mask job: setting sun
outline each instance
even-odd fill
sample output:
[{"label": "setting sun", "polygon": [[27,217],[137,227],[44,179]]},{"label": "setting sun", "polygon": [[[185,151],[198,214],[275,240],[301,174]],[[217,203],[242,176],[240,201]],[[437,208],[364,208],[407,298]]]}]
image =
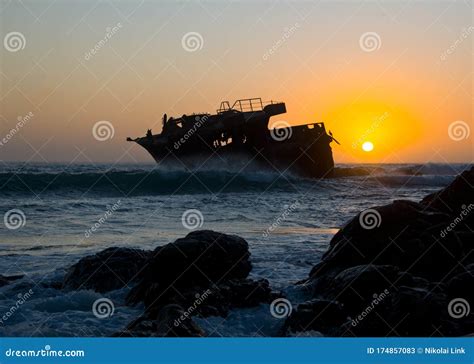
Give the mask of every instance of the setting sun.
[{"label": "setting sun", "polygon": [[372,142],[368,141],[367,141],[363,143],[362,148],[365,152],[369,152],[373,150],[374,148],[374,146]]}]

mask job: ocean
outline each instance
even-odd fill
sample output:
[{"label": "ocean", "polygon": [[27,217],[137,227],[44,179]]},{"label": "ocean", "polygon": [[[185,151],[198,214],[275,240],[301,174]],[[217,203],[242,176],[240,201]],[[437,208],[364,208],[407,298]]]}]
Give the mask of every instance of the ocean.
[{"label": "ocean", "polygon": [[[302,293],[292,284],[306,277],[311,269],[321,258],[332,236],[351,218],[362,210],[398,199],[418,200],[448,184],[468,166],[459,164],[429,164],[339,165],[339,178],[320,180],[303,179],[290,174],[255,170],[225,170],[201,169],[195,173],[180,169],[163,169],[156,165],[3,163],[0,172],[0,209],[4,221],[0,225],[0,274],[7,276],[22,274],[23,278],[0,288],[0,336],[107,336],[122,329],[143,312],[143,306],[129,307],[123,303],[130,286],[104,295],[87,290],[71,291],[58,290],[57,286],[68,268],[82,257],[113,246],[122,246],[152,249],[171,242],[195,229],[209,229],[241,236],[249,242],[253,267],[250,278],[268,278],[273,290],[283,291],[293,303],[303,301]],[[213,317],[194,320],[211,336],[271,336],[276,334],[283,322],[268,314],[268,304],[253,308],[232,310],[227,318]],[[95,317],[91,311],[92,302],[104,296],[115,302],[114,314],[106,320]],[[255,316],[260,316],[259,327],[255,326]],[[362,171],[372,172],[366,176]]]}]

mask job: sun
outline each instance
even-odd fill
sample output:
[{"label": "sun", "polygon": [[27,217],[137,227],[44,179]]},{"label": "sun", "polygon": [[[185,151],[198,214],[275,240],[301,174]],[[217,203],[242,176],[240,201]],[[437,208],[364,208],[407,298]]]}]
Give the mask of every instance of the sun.
[{"label": "sun", "polygon": [[367,141],[362,144],[362,149],[366,152],[371,152],[374,148],[374,146],[372,142],[368,141]]}]

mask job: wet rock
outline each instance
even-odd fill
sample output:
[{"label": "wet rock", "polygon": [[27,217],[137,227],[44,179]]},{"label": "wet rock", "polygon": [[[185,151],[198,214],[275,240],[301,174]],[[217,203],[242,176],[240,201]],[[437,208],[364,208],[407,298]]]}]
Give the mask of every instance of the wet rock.
[{"label": "wet rock", "polygon": [[294,333],[309,331],[314,331],[329,333],[348,321],[348,317],[341,303],[337,301],[326,300],[322,299],[314,299],[298,305],[287,320],[286,319],[284,330],[285,336],[290,336]]},{"label": "wet rock", "polygon": [[446,291],[450,298],[454,298],[461,297],[474,304],[474,290],[471,288],[474,287],[474,263],[460,269],[458,273],[451,278],[447,283],[447,287]]},{"label": "wet rock", "polygon": [[212,287],[209,291],[210,293],[203,305],[203,311],[202,316],[206,316],[213,315],[206,312],[210,307],[221,316],[225,317],[230,309],[235,308],[240,308],[253,307],[263,303],[269,303],[279,296],[279,295],[271,291],[268,281],[264,279],[258,280],[242,279],[240,280],[231,280],[221,284]]},{"label": "wet rock", "polygon": [[397,267],[392,266],[360,265],[346,269],[338,274],[327,287],[325,291],[326,296],[339,301],[344,305],[349,316],[358,312],[380,294],[384,292],[389,292],[392,288],[393,284],[398,276],[399,271]]},{"label": "wet rock", "polygon": [[0,287],[7,285],[16,280],[20,279],[24,277],[24,275],[23,275],[5,276],[0,274]]},{"label": "wet rock", "polygon": [[[313,276],[317,276],[333,268],[343,269],[347,267],[364,264],[393,265],[403,269],[411,269],[422,275],[426,272],[431,277],[434,273],[441,277],[449,271],[463,255],[463,244],[454,236],[449,236],[444,239],[439,238],[443,227],[451,221],[450,216],[441,212],[428,210],[423,205],[408,201],[396,201],[389,205],[374,208],[370,211],[363,212],[353,219],[336,234],[331,241],[329,250],[324,254],[322,264],[313,270]],[[379,225],[372,228],[367,228],[363,221],[364,217],[370,214]]]},{"label": "wet rock", "polygon": [[132,304],[143,301],[146,307],[165,303],[182,301],[179,296],[186,296],[189,292],[198,293],[213,286],[235,279],[242,279],[247,277],[251,269],[250,256],[247,241],[237,236],[224,234],[212,231],[202,231],[190,232],[186,237],[179,239],[172,243],[156,249],[148,263],[148,267],[139,284],[133,288],[128,297],[128,302]]},{"label": "wet rock", "polygon": [[[471,167],[471,169],[462,173],[448,186],[438,192],[429,195],[424,198],[421,203],[426,206],[452,215],[456,215],[471,204],[474,204],[474,189],[473,185],[474,177],[474,167]],[[473,229],[474,217],[472,213],[467,219],[463,222],[468,224]]]},{"label": "wet rock", "polygon": [[[468,314],[460,319],[453,317],[448,308],[453,299],[463,298],[474,305],[474,298],[470,288],[474,283],[474,237],[472,221],[474,214],[474,167],[457,177],[447,188],[425,198],[419,203],[408,201],[395,201],[391,204],[364,211],[347,223],[331,240],[329,249],[323,256],[322,262],[313,267],[307,280],[301,283],[311,291],[313,299],[296,310],[295,316],[289,318],[286,327],[295,330],[316,330],[326,335],[343,336],[453,336],[466,335],[474,331],[474,314]],[[322,302],[337,302],[330,305],[338,313],[329,315],[322,322],[319,318]],[[345,316],[352,318],[341,324]],[[371,220],[364,219],[371,213]]]},{"label": "wet rock", "polygon": [[270,303],[277,295],[272,292],[267,280],[251,280],[247,278],[251,269],[250,256],[247,242],[241,237],[209,231],[195,231],[183,238],[155,250],[147,262],[147,268],[137,285],[132,289],[127,298],[128,305],[143,302],[146,308],[145,313],[139,322],[133,323],[121,335],[138,335],[149,336],[145,333],[153,332],[154,336],[203,336],[202,331],[193,322],[192,317],[227,316],[231,308],[256,306],[262,303]]},{"label": "wet rock", "polygon": [[136,281],[141,275],[146,265],[147,259],[152,252],[137,249],[112,247],[104,250],[94,255],[87,256],[81,259],[75,264],[69,268],[63,281],[62,287],[72,289],[91,289],[100,293],[122,288]]},{"label": "wet rock", "polygon": [[[392,336],[407,336],[411,337],[424,336],[441,336],[453,333],[453,328],[455,324],[453,320],[447,322],[447,325],[443,325],[442,321],[446,318],[447,314],[442,311],[446,309],[446,296],[442,294],[434,293],[427,289],[412,287],[400,286],[395,289],[393,289],[382,297],[369,303],[359,312],[351,317],[351,320],[342,325],[335,333],[336,336],[377,337]],[[437,331],[442,327],[442,331]]]},{"label": "wet rock", "polygon": [[150,315],[143,316],[133,322],[124,330],[114,335],[115,336],[130,337],[200,337],[204,336],[204,332],[199,327],[185,311],[182,307],[176,304],[171,304],[163,307],[159,310],[154,318],[150,318]]}]

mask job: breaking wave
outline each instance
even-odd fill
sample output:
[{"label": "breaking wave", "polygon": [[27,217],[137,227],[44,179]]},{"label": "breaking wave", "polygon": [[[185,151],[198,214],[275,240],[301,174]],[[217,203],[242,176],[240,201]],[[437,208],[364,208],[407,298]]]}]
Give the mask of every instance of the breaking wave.
[{"label": "breaking wave", "polygon": [[445,186],[461,171],[467,169],[468,165],[428,165],[341,165],[335,169],[335,178],[319,181],[297,177],[291,174],[282,175],[277,172],[267,171],[249,171],[241,172],[217,170],[201,170],[194,172],[179,170],[162,170],[155,167],[141,168],[126,166],[111,168],[95,168],[79,165],[64,169],[57,166],[55,170],[52,166],[6,170],[0,173],[0,192],[7,194],[25,193],[30,194],[40,194],[48,192],[67,194],[76,193],[80,195],[93,194],[118,195],[177,194],[232,192],[244,192],[270,190],[275,191],[296,192],[301,184],[319,184],[318,187],[323,188],[346,183],[379,183],[389,186]]}]

